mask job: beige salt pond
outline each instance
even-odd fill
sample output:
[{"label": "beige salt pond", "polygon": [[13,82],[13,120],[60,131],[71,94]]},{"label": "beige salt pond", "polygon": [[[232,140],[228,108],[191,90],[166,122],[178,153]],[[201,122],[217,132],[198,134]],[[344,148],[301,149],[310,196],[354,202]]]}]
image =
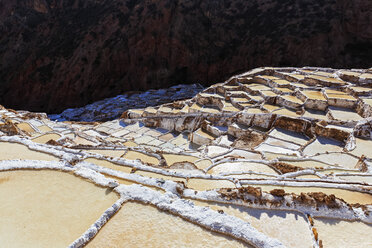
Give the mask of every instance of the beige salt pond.
[{"label": "beige salt pond", "polygon": [[327,113],[322,111],[316,110],[314,110],[308,109],[304,112],[303,117],[310,118],[314,119],[327,120],[328,118],[326,114]]},{"label": "beige salt pond", "polygon": [[304,145],[308,142],[309,138],[308,138],[304,135],[303,134],[279,128],[274,128],[269,134],[270,136],[295,143],[300,145]]},{"label": "beige salt pond", "polygon": [[324,96],[322,92],[318,91],[302,91],[301,93],[305,95],[308,98],[312,100],[317,100],[326,101],[326,98]]},{"label": "beige salt pond", "polygon": [[372,140],[371,140],[356,138],[356,148],[352,151],[350,153],[357,156],[361,156],[364,155],[369,158],[372,158]]},{"label": "beige salt pond", "polygon": [[42,132],[44,133],[53,131],[54,130],[49,127],[50,126],[45,125],[40,126],[36,127]]},{"label": "beige salt pond", "polygon": [[88,158],[83,161],[85,162],[92,163],[97,165],[111,169],[118,171],[124,172],[125,173],[129,173],[132,171],[132,167],[123,166],[118,164],[113,163],[106,160],[99,159],[93,158]]},{"label": "beige salt pond", "polygon": [[133,202],[124,203],[124,204],[117,214],[103,227],[97,235],[87,246],[88,247],[147,247],[247,247],[248,245],[242,242],[220,234],[215,233],[187,221],[179,217],[159,210],[155,207]]},{"label": "beige salt pond", "polygon": [[6,142],[0,142],[0,160],[24,159],[29,160],[42,160],[53,161],[57,161],[60,159],[58,158],[53,156],[45,153],[31,150],[26,146],[22,144]]},{"label": "beige salt pond", "polygon": [[372,225],[367,224],[355,221],[354,222],[344,221],[334,219],[316,218],[314,221],[314,226],[317,230],[319,238],[322,242],[324,247],[337,247],[360,248],[368,248],[372,247]]},{"label": "beige salt pond", "polygon": [[365,204],[372,204],[372,194],[362,193],[356,191],[352,191],[340,189],[333,188],[329,188],[309,187],[311,186],[303,187],[280,186],[272,185],[257,185],[257,187],[261,187],[263,191],[269,192],[270,191],[274,189],[281,189],[285,190],[286,193],[294,193],[300,195],[302,191],[303,193],[318,192],[322,192],[329,195],[333,193],[336,197],[344,199],[347,203],[351,203],[352,204],[356,203]]},{"label": "beige salt pond", "polygon": [[311,157],[314,159],[316,159],[320,161],[329,163],[335,165],[340,166],[347,169],[355,169],[356,164],[358,163],[359,159],[352,156],[348,154],[344,153],[330,153],[326,154],[323,154]]},{"label": "beige salt pond", "polygon": [[284,95],[286,96],[282,96],[282,98],[288,101],[293,102],[299,104],[303,104],[303,102],[301,100],[294,96],[290,95]]},{"label": "beige salt pond", "polygon": [[124,146],[129,147],[135,147],[139,145],[132,141],[127,141],[123,143]]},{"label": "beige salt pond", "polygon": [[204,179],[190,178],[187,183],[187,187],[193,189],[200,191],[210,190],[214,189],[225,188],[235,188],[235,184],[232,182],[228,180],[218,180]]},{"label": "beige salt pond", "polygon": [[248,162],[231,162],[227,163],[219,164],[208,171],[209,174],[216,174],[234,172],[243,172],[241,173],[252,171],[258,173],[277,174],[275,171],[265,164]]},{"label": "beige salt pond", "polygon": [[146,177],[154,178],[159,179],[175,181],[181,181],[185,183],[186,183],[186,179],[182,177],[179,177],[169,176],[157,173],[146,171],[138,170],[134,173],[138,175],[140,175]]},{"label": "beige salt pond", "polygon": [[302,116],[298,114],[294,111],[290,110],[286,108],[281,108],[281,109],[273,111],[272,113],[280,115],[288,116],[293,117],[300,117]]},{"label": "beige salt pond", "polygon": [[239,149],[234,149],[234,150],[224,155],[222,155],[218,157],[215,158],[219,160],[222,159],[229,157],[236,158],[254,159],[260,160],[261,159],[261,155],[258,153],[253,152]]},{"label": "beige salt pond", "polygon": [[306,160],[290,161],[282,160],[281,162],[292,165],[297,167],[304,168],[326,168],[330,166],[330,165],[317,161],[310,160]]},{"label": "beige salt pond", "polygon": [[80,145],[88,145],[92,146],[96,145],[96,143],[84,138],[77,135],[76,136],[73,141],[77,144]]},{"label": "beige salt pond", "polygon": [[297,144],[295,144],[291,142],[283,141],[285,140],[269,137],[268,137],[264,143],[269,145],[281,147],[294,150],[297,150],[301,148],[301,146]]},{"label": "beige salt pond", "polygon": [[195,163],[195,161],[199,160],[199,158],[197,157],[184,155],[172,154],[162,154],[162,155],[166,162],[168,166],[170,166],[176,163],[184,162]]},{"label": "beige salt pond", "polygon": [[155,165],[159,164],[159,160],[155,157],[147,155],[143,153],[134,151],[129,151],[122,157],[129,160],[137,160],[137,159],[143,162],[143,163],[147,163]]},{"label": "beige salt pond", "polygon": [[274,105],[269,104],[265,104],[264,103],[263,108],[270,112],[274,111],[282,107]]},{"label": "beige salt pond", "polygon": [[23,131],[24,131],[30,134],[34,133],[35,131],[29,123],[20,123],[16,125],[17,127]]},{"label": "beige salt pond", "polygon": [[312,238],[306,219],[301,215],[294,212],[273,210],[263,210],[225,204],[193,200],[194,204],[200,206],[207,206],[216,211],[219,210],[223,210],[227,214],[237,217],[251,224],[254,228],[270,237],[278,239],[281,242],[288,247],[304,247],[308,248],[312,247]]},{"label": "beige salt pond", "polygon": [[44,144],[48,142],[50,140],[57,140],[61,138],[61,135],[60,135],[56,133],[48,133],[50,134],[45,134],[37,137],[31,140],[34,141],[32,142]]},{"label": "beige salt pond", "polygon": [[0,222],[0,242],[2,247],[66,247],[86,231],[118,198],[117,194],[105,188],[99,187],[92,183],[68,173],[58,171],[46,170],[40,170],[36,171],[28,170],[19,170],[15,171],[0,172],[0,196],[1,202],[0,211],[1,215]]},{"label": "beige salt pond", "polygon": [[366,183],[370,185],[372,185],[372,175],[360,176],[355,175],[351,175],[349,176],[339,176],[339,178],[346,181],[357,182]]},{"label": "beige salt pond", "polygon": [[354,111],[346,108],[335,107],[333,106],[329,106],[329,110],[331,114],[335,119],[343,121],[358,121],[363,119],[361,116]]},{"label": "beige salt pond", "polygon": [[340,142],[322,137],[318,137],[318,138],[313,141],[313,142],[306,146],[303,152],[305,154],[309,156],[314,155],[318,153],[324,153],[325,151],[330,152],[341,152],[343,149],[343,144]]},{"label": "beige salt pond", "polygon": [[269,152],[263,152],[265,156],[265,159],[270,160],[276,159],[279,158],[295,158],[298,156],[294,155],[288,155],[279,153]]},{"label": "beige salt pond", "polygon": [[212,161],[208,159],[205,159],[195,162],[195,165],[198,169],[203,170],[209,167],[212,163]]},{"label": "beige salt pond", "polygon": [[87,152],[100,154],[106,156],[115,157],[119,157],[125,153],[125,150],[116,150],[100,149],[94,149],[90,150],[83,150]]}]

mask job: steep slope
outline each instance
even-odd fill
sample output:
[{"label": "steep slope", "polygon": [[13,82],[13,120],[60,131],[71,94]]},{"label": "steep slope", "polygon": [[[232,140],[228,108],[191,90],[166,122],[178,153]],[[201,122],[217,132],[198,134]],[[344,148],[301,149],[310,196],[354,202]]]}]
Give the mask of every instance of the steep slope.
[{"label": "steep slope", "polygon": [[311,0],[289,1],[268,0],[264,1],[213,1],[169,0],[157,1],[143,0],[139,1],[129,0],[5,0],[0,2],[0,101],[7,107],[37,111],[58,112],[68,107],[77,107],[102,98],[114,96],[128,90],[141,90],[164,87],[181,83],[211,83],[219,81],[243,69],[261,66],[303,66],[307,65],[333,67],[370,67],[372,30],[372,4],[368,1],[319,1]]}]

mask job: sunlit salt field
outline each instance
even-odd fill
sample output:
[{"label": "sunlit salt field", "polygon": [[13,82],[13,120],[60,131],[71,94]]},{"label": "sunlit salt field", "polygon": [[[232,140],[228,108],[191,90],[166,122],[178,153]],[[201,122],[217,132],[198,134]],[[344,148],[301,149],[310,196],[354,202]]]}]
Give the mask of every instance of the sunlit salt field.
[{"label": "sunlit salt field", "polygon": [[[360,78],[367,70],[341,70],[318,68],[275,68],[263,67],[235,76],[222,83],[210,86],[190,99],[126,111],[118,119],[102,122],[51,121],[44,115],[31,114],[26,111],[9,110],[0,106],[0,247],[286,247],[371,247],[372,219],[372,121],[371,78]],[[65,115],[76,116],[71,108]]]}]

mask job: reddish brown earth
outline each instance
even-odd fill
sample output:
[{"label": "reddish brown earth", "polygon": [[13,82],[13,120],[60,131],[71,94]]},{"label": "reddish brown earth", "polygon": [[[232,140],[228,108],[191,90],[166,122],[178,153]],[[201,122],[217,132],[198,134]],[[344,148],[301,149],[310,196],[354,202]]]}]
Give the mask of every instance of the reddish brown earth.
[{"label": "reddish brown earth", "polygon": [[249,1],[207,0],[203,1],[183,0],[164,0],[160,1],[138,0],[2,0],[0,6],[0,102],[7,107],[37,111],[58,112],[68,107],[77,107],[107,97],[112,97],[125,91],[164,87],[181,83],[216,83],[237,72],[260,66],[310,66],[367,68],[371,66],[372,48],[372,1],[352,0],[303,0],[297,1],[259,0]]}]

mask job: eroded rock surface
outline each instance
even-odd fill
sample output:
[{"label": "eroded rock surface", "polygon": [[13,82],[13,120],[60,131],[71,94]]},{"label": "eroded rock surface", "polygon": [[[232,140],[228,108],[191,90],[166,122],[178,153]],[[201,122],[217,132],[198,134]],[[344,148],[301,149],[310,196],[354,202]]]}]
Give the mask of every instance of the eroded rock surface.
[{"label": "eroded rock surface", "polygon": [[280,1],[276,0],[262,1],[215,1],[165,0],[161,1],[107,0],[71,0],[67,1],[45,0],[27,0],[21,1],[5,0],[0,3],[0,102],[10,108],[57,113],[67,108],[78,107],[131,90],[145,90],[151,88],[162,88],[181,83],[215,83],[240,71],[260,66],[331,66],[337,68],[370,68],[372,30],[371,25],[372,7],[370,1],[334,1]]}]

